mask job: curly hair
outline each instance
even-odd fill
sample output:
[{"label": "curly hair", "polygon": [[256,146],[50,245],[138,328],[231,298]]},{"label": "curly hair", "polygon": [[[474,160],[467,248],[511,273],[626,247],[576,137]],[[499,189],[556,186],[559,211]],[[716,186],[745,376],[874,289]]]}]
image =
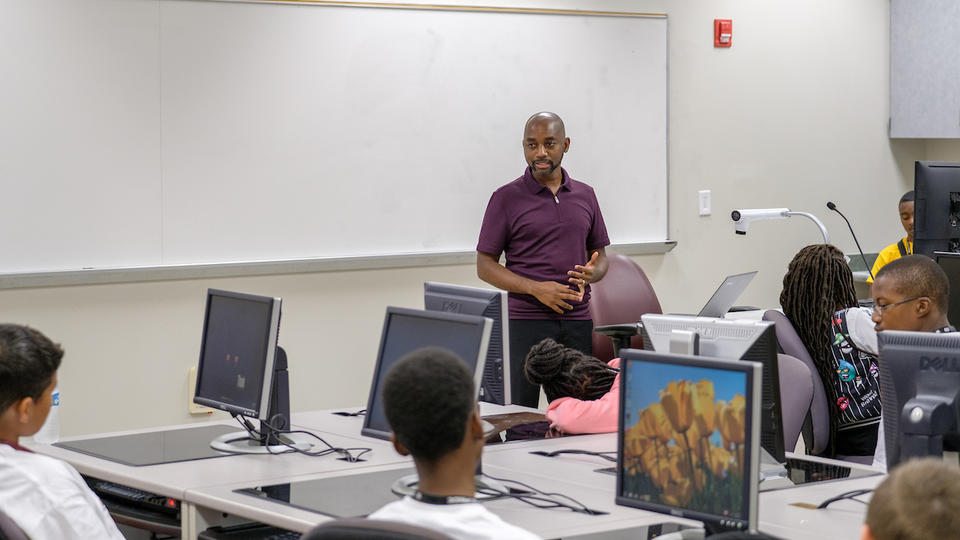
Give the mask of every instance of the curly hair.
[{"label": "curly hair", "polygon": [[0,324],[0,414],[22,398],[39,399],[50,384],[53,376],[59,367],[64,353],[61,347],[33,328],[15,324]]},{"label": "curly hair", "polygon": [[386,376],[382,393],[385,415],[396,439],[418,460],[433,462],[460,447],[466,434],[467,420],[476,407],[473,378],[464,361],[447,349],[429,347],[415,350],[401,358],[390,370]]},{"label": "curly hair", "polygon": [[525,361],[525,376],[530,383],[542,385],[549,402],[561,397],[572,397],[584,400],[597,400],[609,391],[617,375],[616,371],[600,360],[575,349],[565,347],[548,337],[530,349]]},{"label": "curly hair", "polygon": [[838,397],[831,381],[837,376],[831,351],[831,323],[834,312],[858,305],[851,271],[841,251],[832,245],[822,244],[805,246],[794,256],[783,279],[783,287],[780,297],[780,303],[784,313],[792,324],[808,351],[824,384],[824,389],[827,394],[830,414],[830,441],[826,454],[835,455],[835,443],[839,421],[835,405]]}]

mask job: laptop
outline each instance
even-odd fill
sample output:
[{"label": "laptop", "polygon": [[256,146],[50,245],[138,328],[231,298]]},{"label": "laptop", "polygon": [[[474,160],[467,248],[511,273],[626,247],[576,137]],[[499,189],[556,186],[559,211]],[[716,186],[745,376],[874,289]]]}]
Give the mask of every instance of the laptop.
[{"label": "laptop", "polygon": [[698,314],[698,316],[703,317],[721,318],[726,314],[750,283],[757,273],[757,271],[733,275],[726,277],[719,287]]}]

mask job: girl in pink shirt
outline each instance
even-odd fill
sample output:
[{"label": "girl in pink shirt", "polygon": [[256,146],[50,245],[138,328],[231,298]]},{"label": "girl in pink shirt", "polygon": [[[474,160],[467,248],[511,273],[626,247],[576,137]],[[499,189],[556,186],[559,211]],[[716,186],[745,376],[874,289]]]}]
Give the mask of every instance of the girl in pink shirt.
[{"label": "girl in pink shirt", "polygon": [[551,424],[551,428],[567,434],[616,432],[618,427],[619,391],[619,357],[607,363],[574,349],[565,347],[548,338],[535,345],[527,355],[525,363],[525,376],[531,383],[542,385],[549,403],[545,415]]}]

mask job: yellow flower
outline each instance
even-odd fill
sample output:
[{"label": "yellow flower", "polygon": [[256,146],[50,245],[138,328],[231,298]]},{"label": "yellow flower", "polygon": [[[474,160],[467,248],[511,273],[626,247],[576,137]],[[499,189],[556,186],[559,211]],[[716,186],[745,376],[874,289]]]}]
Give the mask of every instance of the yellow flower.
[{"label": "yellow flower", "polygon": [[689,428],[693,421],[693,406],[694,396],[693,385],[688,381],[671,381],[665,390],[660,390],[660,399],[664,410],[671,423],[674,430],[680,433],[686,432]]},{"label": "yellow flower", "polygon": [[715,413],[714,402],[715,396],[714,387],[712,381],[706,379],[702,379],[696,383],[694,397],[694,420],[702,437],[708,437],[715,431]]},{"label": "yellow flower", "polygon": [[724,471],[729,469],[731,465],[732,456],[730,452],[723,448],[712,447],[710,453],[710,464],[711,472],[717,477],[721,477]]},{"label": "yellow flower", "polygon": [[729,442],[735,444],[742,444],[745,437],[745,398],[738,393],[723,410],[719,420],[721,434],[725,442]]},{"label": "yellow flower", "polygon": [[663,493],[662,500],[666,505],[685,507],[692,497],[693,491],[690,480],[685,477],[674,482],[669,482],[663,489]]},{"label": "yellow flower", "polygon": [[655,438],[665,444],[673,437],[673,429],[661,404],[654,402],[646,409],[641,413],[640,422],[643,426],[644,433],[649,437]]}]

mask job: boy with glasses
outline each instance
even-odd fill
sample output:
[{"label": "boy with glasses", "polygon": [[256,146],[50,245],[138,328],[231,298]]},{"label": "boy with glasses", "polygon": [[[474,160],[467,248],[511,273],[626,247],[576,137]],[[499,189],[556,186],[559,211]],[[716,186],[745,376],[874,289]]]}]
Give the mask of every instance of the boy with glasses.
[{"label": "boy with glasses", "polygon": [[874,306],[872,311],[865,308],[852,308],[836,312],[832,326],[834,336],[832,351],[837,370],[837,377],[832,380],[838,399],[835,405],[840,411],[840,426],[838,430],[837,453],[841,455],[874,455],[874,466],[882,466],[886,463],[881,421],[876,332],[886,330],[941,332],[956,331],[947,320],[949,282],[943,271],[933,260],[921,255],[910,255],[892,261],[878,271],[871,289]]}]

